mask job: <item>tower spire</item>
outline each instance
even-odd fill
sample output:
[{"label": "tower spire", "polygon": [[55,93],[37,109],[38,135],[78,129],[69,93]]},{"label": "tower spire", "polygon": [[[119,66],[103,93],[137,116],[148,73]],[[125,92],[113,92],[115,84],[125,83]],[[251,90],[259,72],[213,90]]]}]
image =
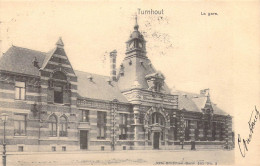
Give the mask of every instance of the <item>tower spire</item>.
[{"label": "tower spire", "polygon": [[135,16],[135,20],[136,22],[135,23],[134,30],[138,31],[139,25],[138,24],[137,17],[137,13]]}]

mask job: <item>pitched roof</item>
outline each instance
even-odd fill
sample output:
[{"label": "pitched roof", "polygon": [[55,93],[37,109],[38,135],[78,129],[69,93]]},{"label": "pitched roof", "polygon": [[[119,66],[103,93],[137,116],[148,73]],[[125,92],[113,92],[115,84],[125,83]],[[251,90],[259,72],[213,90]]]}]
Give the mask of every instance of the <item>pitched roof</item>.
[{"label": "pitched roof", "polygon": [[200,110],[194,102],[193,102],[191,98],[187,96],[179,95],[178,100],[178,104],[179,104],[178,106],[180,110],[184,109],[188,111],[199,112],[201,112],[201,108]]},{"label": "pitched roof", "polygon": [[[8,71],[35,76],[39,76],[39,69],[35,67],[32,62],[36,57],[39,67],[46,65],[56,48],[46,53],[25,48],[13,46],[0,58],[0,70]],[[120,102],[127,102],[126,98],[122,95],[120,91],[116,82],[111,81],[111,84],[108,83],[109,77],[107,76],[103,76],[95,74],[88,73],[86,72],[76,71],[76,75],[78,76],[78,94],[82,97],[111,101],[116,99]],[[93,79],[91,82],[88,77],[92,75]]]},{"label": "pitched roof", "polygon": [[212,104],[213,109],[215,114],[224,115],[229,115],[221,109],[215,104]]},{"label": "pitched roof", "polygon": [[[78,78],[78,93],[81,97],[95,99],[112,101],[112,100],[116,99],[120,102],[128,102],[127,100],[120,91],[118,87],[117,82],[111,81],[111,83],[108,82],[109,79],[110,81],[110,77],[108,76],[104,76],[90,73],[79,71],[75,71],[76,74]],[[90,80],[90,77],[92,77],[92,80]]]},{"label": "pitched roof", "polygon": [[50,59],[54,53],[56,49],[57,48],[54,48],[52,49],[46,53],[45,59],[44,60],[41,66],[41,68],[44,68],[47,64]]},{"label": "pitched roof", "polygon": [[205,106],[207,99],[207,97],[205,96],[202,96],[198,97],[193,97],[192,100],[196,105],[199,109],[203,109]]},{"label": "pitched roof", "polygon": [[45,58],[46,54],[46,53],[29,49],[25,48],[18,47],[16,46],[12,46],[12,47],[8,49],[6,53],[0,58],[0,70],[9,71],[18,73],[31,75],[38,76],[39,74],[39,72],[38,68],[34,67],[34,66],[32,62],[36,57],[39,66],[42,66],[42,64]]},{"label": "pitched roof", "polygon": [[[207,101],[207,97],[204,95],[193,93],[186,92],[180,91],[178,91],[174,92],[178,95],[179,95],[178,101],[179,103],[179,110],[184,109],[188,111],[198,112],[202,112],[202,108],[204,108]],[[212,103],[211,103],[214,113],[214,114],[223,115],[228,115],[223,110],[216,106],[216,104]]]}]

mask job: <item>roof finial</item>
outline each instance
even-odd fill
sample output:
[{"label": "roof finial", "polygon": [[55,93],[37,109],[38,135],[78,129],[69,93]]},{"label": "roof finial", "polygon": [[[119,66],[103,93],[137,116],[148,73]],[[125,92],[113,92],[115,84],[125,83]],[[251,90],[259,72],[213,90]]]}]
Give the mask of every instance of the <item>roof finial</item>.
[{"label": "roof finial", "polygon": [[137,32],[139,27],[137,20],[137,13],[135,16],[135,20],[136,22],[134,28]]},{"label": "roof finial", "polygon": [[57,47],[61,47],[61,49],[64,45],[64,44],[61,37],[59,37],[58,41],[56,43]]}]

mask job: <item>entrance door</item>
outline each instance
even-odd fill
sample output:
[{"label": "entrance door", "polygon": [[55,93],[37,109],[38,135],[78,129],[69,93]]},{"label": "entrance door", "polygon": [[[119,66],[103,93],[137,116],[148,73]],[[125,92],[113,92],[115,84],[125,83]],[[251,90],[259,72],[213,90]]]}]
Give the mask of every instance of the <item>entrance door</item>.
[{"label": "entrance door", "polygon": [[80,149],[88,149],[88,131],[84,130],[81,130],[80,133]]},{"label": "entrance door", "polygon": [[155,149],[159,149],[159,143],[160,133],[158,132],[154,132],[153,145],[154,150]]}]

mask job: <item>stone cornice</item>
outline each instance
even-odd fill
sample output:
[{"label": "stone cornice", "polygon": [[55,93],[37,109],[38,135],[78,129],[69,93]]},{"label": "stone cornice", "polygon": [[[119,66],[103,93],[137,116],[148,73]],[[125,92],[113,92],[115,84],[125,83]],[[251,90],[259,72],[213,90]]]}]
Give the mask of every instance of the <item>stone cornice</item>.
[{"label": "stone cornice", "polygon": [[15,75],[27,77],[40,78],[40,76],[36,76],[27,74],[20,73],[9,71],[4,70],[0,70],[0,75],[1,73],[13,75],[17,76]]}]

